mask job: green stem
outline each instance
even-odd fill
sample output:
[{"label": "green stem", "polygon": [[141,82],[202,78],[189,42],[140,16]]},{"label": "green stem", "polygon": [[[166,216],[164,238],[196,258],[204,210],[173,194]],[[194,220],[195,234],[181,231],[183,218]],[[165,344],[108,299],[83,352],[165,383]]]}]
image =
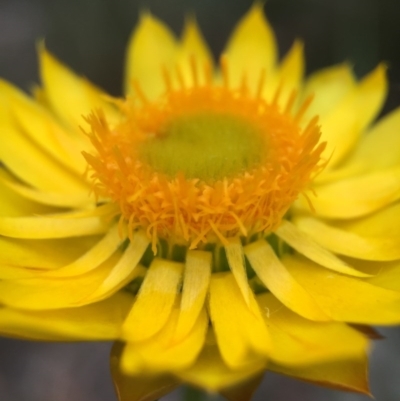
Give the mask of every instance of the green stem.
[{"label": "green stem", "polygon": [[209,394],[201,390],[194,388],[190,387],[186,387],[184,391],[183,400],[186,401],[218,401],[220,397],[210,394]]}]

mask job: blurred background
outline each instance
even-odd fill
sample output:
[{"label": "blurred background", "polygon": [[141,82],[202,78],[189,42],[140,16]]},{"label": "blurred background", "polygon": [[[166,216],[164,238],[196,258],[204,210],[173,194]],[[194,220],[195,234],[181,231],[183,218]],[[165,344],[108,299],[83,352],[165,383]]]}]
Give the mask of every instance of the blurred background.
[{"label": "blurred background", "polygon": [[[130,34],[137,21],[140,10],[147,9],[167,23],[178,35],[182,27],[185,13],[194,12],[214,55],[220,53],[235,23],[251,7],[252,0],[15,0],[0,0],[0,76],[27,90],[38,80],[37,61],[35,47],[37,39],[45,38],[47,47],[68,65],[114,95],[121,94],[124,52]],[[295,38],[304,39],[308,73],[332,64],[349,61],[354,65],[355,72],[360,76],[368,72],[380,61],[386,62],[389,67],[390,90],[384,113],[400,104],[400,0],[267,0],[265,9],[277,36],[281,56],[287,51]],[[3,339],[0,343],[0,401],[116,401],[108,369],[109,343],[52,344],[34,343]],[[400,401],[400,329],[379,329],[388,339],[376,342],[371,361],[371,385],[376,401]],[[367,401],[368,397],[320,388],[280,376],[268,372],[255,397],[255,401]],[[180,389],[166,397],[166,401],[178,401],[185,390]],[[210,400],[219,400],[210,396]]]}]

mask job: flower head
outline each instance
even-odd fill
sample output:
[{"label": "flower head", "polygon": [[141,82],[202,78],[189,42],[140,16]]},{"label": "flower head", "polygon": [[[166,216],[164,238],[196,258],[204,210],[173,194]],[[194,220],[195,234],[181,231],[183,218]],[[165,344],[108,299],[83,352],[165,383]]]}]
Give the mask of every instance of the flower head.
[{"label": "flower head", "polygon": [[154,400],[182,382],[222,394],[233,401],[239,388],[242,399],[248,399],[266,369],[333,387],[367,393],[366,363],[372,324],[396,324],[400,322],[400,232],[398,226],[400,187],[400,147],[395,133],[400,113],[398,109],[377,124],[372,124],[386,95],[385,67],[379,66],[358,83],[347,65],[329,68],[303,80],[302,44],[296,42],[280,64],[276,63],[276,40],[257,2],[238,24],[216,68],[194,20],[189,20],[179,42],[160,21],[144,13],[128,48],[125,99],[113,99],[82,78],[75,75],[41,47],[39,52],[43,86],[32,100],[4,81],[0,85],[2,138],[0,180],[0,264],[0,332],[9,336],[48,340],[117,339],[112,355],[112,371],[120,400]]},{"label": "flower head", "polygon": [[97,151],[95,155],[85,154],[86,159],[95,172],[96,183],[95,190],[99,196],[111,199],[120,206],[120,221],[128,221],[130,234],[138,228],[145,229],[152,240],[154,253],[159,239],[188,246],[191,250],[212,243],[229,244],[228,239],[240,236],[249,237],[255,234],[272,232],[279,226],[284,215],[300,192],[305,189],[311,178],[319,169],[319,159],[325,144],[317,145],[320,135],[316,118],[303,127],[299,123],[305,107],[292,114],[291,109],[295,100],[294,92],[282,109],[278,105],[279,91],[270,102],[261,97],[263,79],[262,70],[257,96],[251,95],[245,81],[241,88],[233,89],[228,86],[229,78],[225,59],[221,84],[213,82],[210,66],[206,66],[203,74],[206,80],[205,84],[200,84],[194,58],[192,61],[192,85],[187,87],[178,69],[178,89],[172,89],[172,77],[165,73],[166,92],[155,101],[151,102],[145,98],[141,89],[137,87],[138,95],[118,105],[124,117],[121,123],[110,127],[103,112],[92,114],[88,119],[91,129],[90,139]]}]

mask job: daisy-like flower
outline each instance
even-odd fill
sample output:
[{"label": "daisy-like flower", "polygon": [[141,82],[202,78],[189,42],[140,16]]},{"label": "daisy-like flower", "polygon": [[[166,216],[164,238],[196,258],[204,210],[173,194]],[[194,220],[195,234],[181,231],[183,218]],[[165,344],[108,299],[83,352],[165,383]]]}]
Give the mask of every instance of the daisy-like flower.
[{"label": "daisy-like flower", "polygon": [[384,100],[386,91],[385,67],[381,65],[358,82],[346,64],[319,71],[304,81],[302,44],[297,42],[279,64],[274,36],[257,2],[238,24],[217,66],[214,62],[193,19],[188,19],[180,41],[165,26],[149,14],[144,13],[128,47],[126,73],[126,99],[113,99],[63,65],[40,45],[39,52],[42,85],[30,98],[6,82],[0,82],[1,165],[0,176],[0,333],[10,337],[43,340],[117,340],[111,355],[112,372],[120,400],[152,401],[182,383],[221,393],[230,400],[248,400],[266,369],[332,387],[368,393],[367,357],[373,324],[388,325],[400,323],[400,135],[400,109],[396,110],[377,123],[373,122]]}]

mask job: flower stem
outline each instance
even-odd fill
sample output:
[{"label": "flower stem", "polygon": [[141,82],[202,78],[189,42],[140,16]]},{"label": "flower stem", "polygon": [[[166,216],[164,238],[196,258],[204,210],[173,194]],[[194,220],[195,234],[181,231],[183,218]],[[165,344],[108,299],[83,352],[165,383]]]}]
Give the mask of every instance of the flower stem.
[{"label": "flower stem", "polygon": [[222,399],[217,395],[215,394],[210,394],[198,389],[191,387],[187,386],[184,391],[183,397],[183,401],[218,401]]}]

